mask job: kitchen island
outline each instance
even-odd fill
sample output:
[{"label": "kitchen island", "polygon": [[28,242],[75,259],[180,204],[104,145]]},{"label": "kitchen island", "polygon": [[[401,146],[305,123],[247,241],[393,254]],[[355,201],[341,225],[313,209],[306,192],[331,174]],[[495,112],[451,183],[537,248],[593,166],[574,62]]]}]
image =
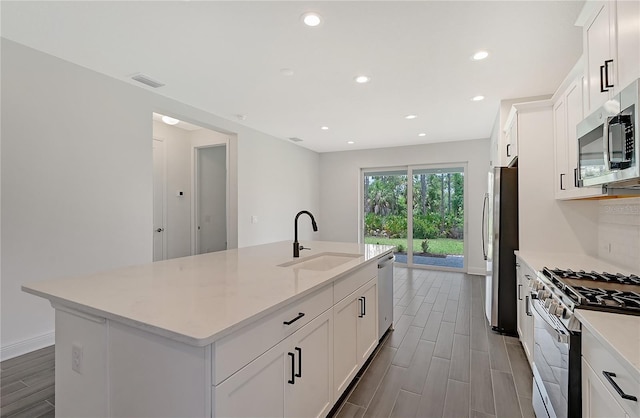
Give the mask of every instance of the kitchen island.
[{"label": "kitchen island", "polygon": [[56,311],[56,413],[60,416],[182,416],[305,416],[326,415],[378,343],[377,300],[377,266],[379,260],[391,257],[392,246],[309,241],[311,249],[295,260],[291,254],[291,243],[287,241],[133,266],[90,276],[41,282],[23,286],[24,291],[49,299]]}]

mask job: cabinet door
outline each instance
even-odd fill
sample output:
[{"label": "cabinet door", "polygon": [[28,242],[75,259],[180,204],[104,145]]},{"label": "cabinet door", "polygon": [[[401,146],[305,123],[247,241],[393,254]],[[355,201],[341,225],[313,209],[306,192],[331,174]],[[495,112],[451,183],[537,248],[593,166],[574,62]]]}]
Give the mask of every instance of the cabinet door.
[{"label": "cabinet door", "polygon": [[636,1],[616,1],[617,33],[617,70],[618,82],[616,86],[616,92],[626,87],[636,79],[640,77],[640,2]]},{"label": "cabinet door", "polygon": [[509,147],[507,155],[508,155],[508,162],[511,162],[514,158],[518,156],[518,119],[517,113],[513,119],[513,122],[510,128],[509,133]]},{"label": "cabinet door", "polygon": [[[610,96],[610,92],[601,92],[602,87],[601,82],[605,83],[601,78],[601,66],[605,65],[605,61],[613,59],[611,52],[610,44],[612,37],[611,33],[612,29],[610,19],[610,3],[608,1],[598,5],[591,19],[584,28],[584,49],[586,57],[587,96],[585,101],[587,114],[591,113],[605,102]],[[609,72],[609,83],[615,85],[614,69],[610,65]]]},{"label": "cabinet door", "polygon": [[[285,401],[284,417],[311,417],[326,416],[333,405],[333,328],[333,311],[329,309],[289,337],[289,347],[285,369],[285,376],[287,380],[284,397]],[[255,416],[263,416],[259,414]]]},{"label": "cabinet door", "polygon": [[359,296],[357,292],[352,294],[334,306],[333,310],[334,318],[334,387],[336,400],[343,393],[359,369],[359,356],[357,348],[357,329],[359,320],[358,315],[360,308]]},{"label": "cabinet door", "polygon": [[524,343],[524,315],[524,296],[525,290],[523,284],[523,275],[522,268],[519,263],[516,263],[517,280],[516,282],[517,286],[516,290],[517,304],[517,331],[521,342]]},{"label": "cabinet door", "polygon": [[378,344],[378,323],[377,316],[378,312],[377,305],[377,279],[373,279],[361,288],[360,292],[359,303],[361,311],[358,316],[357,339],[357,347],[359,358],[359,365],[363,365]]},{"label": "cabinet door", "polygon": [[582,412],[583,416],[595,418],[607,418],[620,417],[624,418],[626,414],[623,408],[617,402],[610,392],[605,387],[587,361],[582,357]]},{"label": "cabinet door", "polygon": [[564,191],[568,189],[568,182],[574,181],[568,175],[568,148],[567,125],[566,111],[567,111],[565,96],[561,96],[555,104],[553,109],[554,131],[555,159],[555,179],[554,181],[556,198],[562,197]]},{"label": "cabinet door", "polygon": [[289,340],[285,340],[263,354],[213,389],[214,417],[283,417],[284,411],[285,367],[284,363]]}]

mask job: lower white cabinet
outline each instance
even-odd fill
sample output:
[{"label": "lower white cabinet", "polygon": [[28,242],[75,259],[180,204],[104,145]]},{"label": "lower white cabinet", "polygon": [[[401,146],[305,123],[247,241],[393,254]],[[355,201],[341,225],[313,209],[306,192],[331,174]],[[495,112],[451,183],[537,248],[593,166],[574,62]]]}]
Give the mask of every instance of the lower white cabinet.
[{"label": "lower white cabinet", "polygon": [[[640,417],[640,406],[638,400],[640,396],[640,382],[631,370],[615,358],[609,351],[595,336],[589,329],[583,326],[582,335],[582,416],[591,417]],[[632,396],[636,399],[628,399]]]},{"label": "lower white cabinet", "polygon": [[617,417],[624,418],[628,416],[624,410],[617,402],[613,396],[606,388],[598,376],[583,357],[582,362],[582,411],[584,416],[595,418],[612,418]]},{"label": "lower white cabinet", "polygon": [[344,392],[360,368],[366,361],[375,348],[378,342],[377,334],[378,330],[377,310],[377,278],[372,278],[371,280],[359,288],[334,306],[334,364],[333,368],[334,374],[334,395],[336,399]]},{"label": "lower white cabinet", "polygon": [[329,309],[253,361],[213,389],[214,395],[214,416],[225,417],[312,417],[325,416],[334,404],[332,366],[333,350],[333,311]]},{"label": "lower white cabinet", "polygon": [[528,361],[531,367],[533,361],[534,331],[533,317],[531,311],[531,280],[535,277],[535,273],[525,264],[521,258],[517,257],[516,261],[517,281],[517,331]]}]

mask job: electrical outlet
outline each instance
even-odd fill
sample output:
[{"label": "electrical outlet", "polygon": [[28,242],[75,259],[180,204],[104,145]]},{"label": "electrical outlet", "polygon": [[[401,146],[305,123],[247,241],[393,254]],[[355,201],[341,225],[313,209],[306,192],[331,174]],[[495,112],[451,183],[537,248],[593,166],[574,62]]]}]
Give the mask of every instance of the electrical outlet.
[{"label": "electrical outlet", "polygon": [[83,347],[77,344],[73,344],[72,347],[72,370],[82,375],[83,357]]}]

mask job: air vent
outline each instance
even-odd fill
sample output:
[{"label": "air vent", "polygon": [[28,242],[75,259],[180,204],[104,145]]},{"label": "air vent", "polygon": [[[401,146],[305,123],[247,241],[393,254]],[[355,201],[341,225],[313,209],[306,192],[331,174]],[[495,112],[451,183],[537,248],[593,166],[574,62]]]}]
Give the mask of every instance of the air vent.
[{"label": "air vent", "polygon": [[295,137],[290,137],[289,140],[293,142],[302,142],[303,140],[299,138]]},{"label": "air vent", "polygon": [[144,74],[139,73],[131,77],[134,80],[149,86],[153,88],[157,88],[166,85],[162,83],[152,79],[146,75]]}]

